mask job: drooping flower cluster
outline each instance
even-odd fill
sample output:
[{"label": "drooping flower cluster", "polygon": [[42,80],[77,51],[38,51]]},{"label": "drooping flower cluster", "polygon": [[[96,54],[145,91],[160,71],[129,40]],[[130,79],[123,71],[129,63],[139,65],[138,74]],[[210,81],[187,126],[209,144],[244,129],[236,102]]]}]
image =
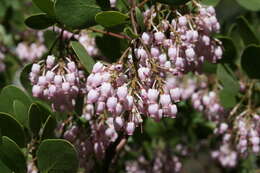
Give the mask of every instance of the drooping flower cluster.
[{"label": "drooping flower cluster", "polygon": [[250,116],[253,116],[251,117],[244,117],[243,115],[237,116],[235,122],[235,126],[233,127],[233,131],[236,131],[237,140],[237,144],[236,147],[238,152],[242,155],[248,155],[248,153],[252,151],[253,153],[258,154],[260,150],[260,116],[255,114]]},{"label": "drooping flower cluster", "polygon": [[223,143],[222,145],[221,143],[219,150],[216,150],[211,153],[212,158],[217,159],[223,167],[235,167],[237,163],[238,156],[236,151],[233,148],[232,150],[232,145],[231,145],[228,143]]},{"label": "drooping flower cluster", "polygon": [[222,166],[228,167],[232,167],[236,166],[237,161],[239,158],[239,156],[243,158],[247,156],[250,153],[258,154],[260,150],[260,116],[255,114],[251,116],[250,117],[246,116],[245,112],[235,118],[234,122],[233,122],[232,126],[225,123],[221,123],[219,127],[217,128],[215,132],[223,135],[220,149],[218,150],[213,151],[212,154],[213,158],[214,158],[218,159]]},{"label": "drooping flower cluster", "polygon": [[182,167],[182,164],[177,156],[173,156],[168,153],[160,151],[156,153],[153,163],[152,161],[150,161],[146,160],[144,156],[140,156],[137,160],[129,161],[126,162],[126,168],[125,168],[127,173],[147,173],[145,172],[154,173],[173,173],[180,172]]},{"label": "drooping flower cluster", "polygon": [[[132,135],[136,126],[142,122],[141,114],[151,117],[159,121],[163,117],[175,117],[177,113],[177,108],[174,102],[179,101],[180,94],[178,88],[170,88],[170,86],[166,87],[160,91],[158,89],[159,85],[155,83],[155,79],[147,77],[147,81],[136,81],[141,75],[145,75],[142,71],[138,71],[137,74],[132,74],[130,68],[128,72],[125,71],[123,64],[114,64],[110,66],[106,66],[99,62],[94,65],[92,73],[87,79],[87,100],[86,111],[83,116],[88,117],[92,117],[95,115],[101,115],[112,116],[119,129],[123,127],[127,134]],[[133,62],[130,57],[128,66]],[[127,80],[132,78],[132,80]]]},{"label": "drooping flower cluster", "polygon": [[37,59],[41,57],[46,51],[47,50],[45,46],[43,44],[39,43],[33,43],[29,44],[25,42],[21,42],[17,45],[16,49],[16,53],[19,58],[23,61],[28,62],[32,62]]},{"label": "drooping flower cluster", "polygon": [[4,72],[6,67],[4,62],[3,62],[5,58],[5,56],[0,50],[0,72]]},{"label": "drooping flower cluster", "polygon": [[81,32],[79,36],[78,37],[79,42],[82,44],[90,56],[94,56],[94,57],[98,55],[99,55],[99,51],[96,45],[95,40],[93,37],[89,36],[89,34],[85,32]]},{"label": "drooping flower cluster", "polygon": [[[211,34],[219,31],[220,26],[217,20],[214,8],[212,7],[199,7],[197,13],[193,14],[194,13],[182,15],[176,11],[178,17],[173,19],[172,21],[168,21],[167,17],[158,24],[154,23],[157,16],[158,15],[153,8],[150,10],[144,13],[146,25],[151,28],[151,31],[142,33],[142,43],[136,50],[138,56],[141,60],[141,62],[145,62],[147,58],[158,63],[161,68],[166,68],[173,74],[182,74],[191,71],[201,71],[201,66],[206,60],[215,63],[222,58],[222,53],[223,55],[221,44],[218,40],[211,38]],[[145,64],[141,64],[145,66]]]},{"label": "drooping flower cluster", "polygon": [[[43,37],[43,33],[41,32],[37,32],[35,38],[36,36],[37,41],[32,43],[25,41],[19,42],[15,50],[15,52],[20,59],[25,62],[32,62],[40,58],[47,50],[46,46],[43,43],[44,39]],[[25,34],[26,36],[26,33]]]},{"label": "drooping flower cluster", "polygon": [[99,55],[99,51],[97,47],[95,42],[95,38],[90,36],[90,33],[86,32],[87,31],[82,31],[78,34],[75,34],[69,31],[65,30],[61,30],[60,28],[56,27],[54,28],[55,32],[61,33],[62,31],[62,38],[65,40],[69,40],[73,38],[78,40],[84,47],[89,55],[94,57]]},{"label": "drooping flower cluster", "polygon": [[[216,18],[214,8],[210,7],[207,8],[199,7],[198,13],[194,14],[181,15],[171,21],[165,20],[156,26],[152,23],[156,13],[151,10],[149,21],[153,26],[152,31],[143,33],[141,41],[137,45],[134,51],[126,50],[125,57],[124,54],[117,63],[110,65],[105,65],[99,62],[94,65],[93,70],[87,80],[87,103],[84,116],[89,117],[105,114],[105,117],[121,117],[125,124],[121,125],[130,136],[138,124],[142,122],[142,115],[151,117],[158,121],[164,117],[176,117],[177,111],[176,102],[180,101],[182,93],[181,89],[175,86],[175,78],[190,71],[199,71],[202,64],[206,59],[214,63],[222,57],[222,49],[220,43],[209,36],[220,29]],[[206,107],[211,110],[209,112],[219,111],[221,108],[214,100],[216,95],[212,92],[209,96],[204,96],[204,107],[201,107],[199,97],[204,93],[199,93],[193,96],[195,105],[199,109]],[[210,107],[214,104],[214,110]]]},{"label": "drooping flower cluster", "polygon": [[45,61],[41,61],[32,65],[30,76],[30,80],[33,85],[32,92],[34,97],[36,97],[47,100],[47,101],[51,101],[53,110],[58,111],[69,111],[73,110],[75,104],[75,100],[82,89],[81,83],[84,78],[84,72],[78,69],[77,63],[68,58],[64,60],[57,60],[53,55],[49,55]]}]

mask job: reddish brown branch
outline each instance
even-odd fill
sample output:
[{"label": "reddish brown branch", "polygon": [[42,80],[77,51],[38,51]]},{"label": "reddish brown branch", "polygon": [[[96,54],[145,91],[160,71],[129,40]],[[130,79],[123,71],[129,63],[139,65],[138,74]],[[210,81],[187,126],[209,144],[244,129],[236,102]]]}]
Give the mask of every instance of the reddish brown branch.
[{"label": "reddish brown branch", "polygon": [[132,40],[129,36],[115,33],[107,31],[100,30],[93,28],[89,28],[89,30],[100,33],[108,35],[122,39],[125,39]]}]

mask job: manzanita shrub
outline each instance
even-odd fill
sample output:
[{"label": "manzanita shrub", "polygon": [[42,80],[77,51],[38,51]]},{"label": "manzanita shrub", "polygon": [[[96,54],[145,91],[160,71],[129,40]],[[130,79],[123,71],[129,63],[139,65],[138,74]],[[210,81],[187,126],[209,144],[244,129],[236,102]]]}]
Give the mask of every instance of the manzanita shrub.
[{"label": "manzanita shrub", "polygon": [[104,173],[109,172],[146,173],[256,173],[260,171],[260,33],[260,0],[254,0],[40,0],[0,0],[0,162],[0,173]]}]

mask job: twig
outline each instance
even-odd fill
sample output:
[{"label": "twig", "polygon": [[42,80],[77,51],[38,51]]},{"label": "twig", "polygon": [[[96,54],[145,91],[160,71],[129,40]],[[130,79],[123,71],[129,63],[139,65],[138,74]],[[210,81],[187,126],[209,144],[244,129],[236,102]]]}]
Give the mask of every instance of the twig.
[{"label": "twig", "polygon": [[136,6],[140,8],[141,7],[150,0],[145,0],[143,1],[139,4]]},{"label": "twig", "polygon": [[122,39],[125,39],[132,40],[129,36],[115,33],[107,31],[100,30],[93,28],[89,28],[89,30],[100,33],[108,35]]}]

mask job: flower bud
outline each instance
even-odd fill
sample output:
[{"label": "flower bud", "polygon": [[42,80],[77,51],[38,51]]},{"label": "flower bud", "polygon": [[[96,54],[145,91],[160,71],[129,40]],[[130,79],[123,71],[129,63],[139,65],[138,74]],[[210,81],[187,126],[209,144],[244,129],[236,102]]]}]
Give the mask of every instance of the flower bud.
[{"label": "flower bud", "polygon": [[32,93],[34,97],[39,97],[42,92],[42,88],[38,85],[34,85],[32,88]]},{"label": "flower bud", "polygon": [[132,135],[133,135],[134,129],[135,131],[135,126],[134,122],[128,122],[126,127],[126,131],[129,136]]},{"label": "flower bud", "polygon": [[54,84],[57,85],[61,85],[62,83],[62,76],[60,75],[55,75],[54,80]]},{"label": "flower bud", "polygon": [[180,100],[181,94],[181,90],[178,88],[173,88],[175,89],[171,89],[170,92],[171,97],[174,102],[179,102]]},{"label": "flower bud", "polygon": [[110,83],[103,83],[101,86],[100,92],[101,90],[101,96],[105,96],[105,97],[109,96],[110,92],[111,94],[112,87]]},{"label": "flower bud", "polygon": [[89,103],[93,103],[97,101],[99,96],[99,92],[93,89],[91,89],[87,95],[87,102]]},{"label": "flower bud", "polygon": [[64,92],[68,92],[70,88],[70,84],[68,82],[64,82],[63,84],[62,82],[62,89]]},{"label": "flower bud", "polygon": [[186,26],[187,24],[187,18],[185,16],[181,16],[178,18],[178,22],[180,26]]},{"label": "flower bud", "polygon": [[177,55],[177,48],[175,47],[170,47],[168,50],[168,55],[172,60],[176,59]]},{"label": "flower bud", "polygon": [[158,113],[159,109],[159,105],[157,104],[150,104],[148,107],[148,114],[149,112],[150,116],[155,117]]},{"label": "flower bud", "polygon": [[52,68],[55,62],[55,57],[52,55],[48,55],[46,61],[47,68]]},{"label": "flower bud", "polygon": [[116,106],[118,101],[117,98],[112,96],[113,97],[110,97],[107,99],[107,103],[106,104],[108,108],[108,109],[110,112],[114,112],[114,110]]},{"label": "flower bud", "polygon": [[171,102],[171,100],[170,95],[166,94],[162,94],[160,97],[160,102],[163,107],[167,107]]},{"label": "flower bud", "polygon": [[38,84],[42,86],[45,86],[47,84],[46,77],[44,76],[40,76],[38,80]]},{"label": "flower bud", "polygon": [[120,101],[125,100],[128,93],[128,90],[126,86],[124,85],[122,86],[117,89],[117,97],[118,97]]},{"label": "flower bud", "polygon": [[142,39],[145,45],[146,43],[148,45],[150,41],[150,38],[149,33],[148,35],[145,31],[142,35]]},{"label": "flower bud", "polygon": [[101,62],[97,62],[93,67],[92,72],[95,73],[101,72],[103,70],[104,66]]},{"label": "flower bud", "polygon": [[32,67],[31,71],[36,74],[38,74],[40,71],[40,65],[38,64],[33,64]]},{"label": "flower bud", "polygon": [[154,35],[154,37],[157,43],[160,44],[162,43],[165,37],[165,35],[161,32],[156,32]]},{"label": "flower bud", "polygon": [[149,101],[154,102],[156,102],[158,98],[159,92],[155,89],[149,89],[148,92],[148,96],[147,94]]}]

